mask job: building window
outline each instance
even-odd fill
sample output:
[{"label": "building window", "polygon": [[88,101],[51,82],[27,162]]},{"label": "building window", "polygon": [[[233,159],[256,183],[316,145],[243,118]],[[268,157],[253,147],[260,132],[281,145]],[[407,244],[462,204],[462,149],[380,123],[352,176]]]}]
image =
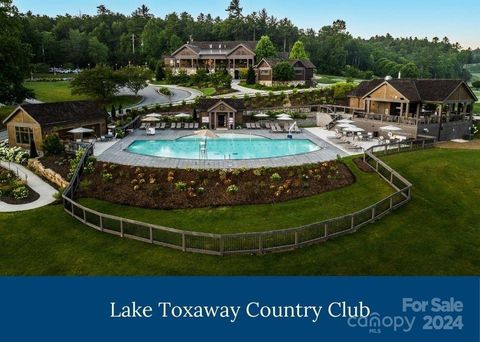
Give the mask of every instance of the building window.
[{"label": "building window", "polygon": [[270,75],[270,71],[268,70],[260,70],[260,74],[263,76],[267,76]]},{"label": "building window", "polygon": [[295,68],[295,73],[298,77],[298,75],[303,75],[303,69],[299,68]]},{"label": "building window", "polygon": [[33,132],[32,128],[26,127],[20,127],[16,126],[15,128],[16,142],[18,144],[22,144],[29,145],[30,143],[33,139]]}]

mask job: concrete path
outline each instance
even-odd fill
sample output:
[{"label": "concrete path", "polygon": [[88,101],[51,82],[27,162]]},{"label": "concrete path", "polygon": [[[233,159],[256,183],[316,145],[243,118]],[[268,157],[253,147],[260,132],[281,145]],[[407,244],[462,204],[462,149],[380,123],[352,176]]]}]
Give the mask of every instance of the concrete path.
[{"label": "concrete path", "polygon": [[58,191],[42,180],[42,179],[26,168],[18,164],[0,161],[0,165],[4,168],[12,170],[16,173],[18,172],[19,178],[23,179],[27,178],[27,182],[29,187],[39,194],[41,196],[35,201],[30,203],[24,204],[14,205],[5,203],[0,200],[0,212],[15,212],[29,210],[39,208],[47,205],[55,201],[54,195]]},{"label": "concrete path", "polygon": [[6,140],[8,138],[8,134],[6,129],[2,130],[0,130],[0,141]]}]

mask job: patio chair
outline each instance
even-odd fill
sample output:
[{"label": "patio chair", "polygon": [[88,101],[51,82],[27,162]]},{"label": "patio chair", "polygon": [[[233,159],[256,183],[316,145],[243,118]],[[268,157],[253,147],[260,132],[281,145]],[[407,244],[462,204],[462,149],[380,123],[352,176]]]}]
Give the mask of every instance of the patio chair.
[{"label": "patio chair", "polygon": [[166,127],[166,123],[164,122],[162,122],[160,126],[160,129],[164,130]]},{"label": "patio chair", "polygon": [[156,128],[154,129],[160,129],[160,125],[162,125],[160,123],[156,123],[154,127]]},{"label": "patio chair", "polygon": [[283,132],[283,128],[277,123],[275,123],[275,126],[277,130],[277,132],[281,133]]},{"label": "patio chair", "polygon": [[183,123],[179,122],[181,123],[177,123],[177,129],[183,129],[184,128]]},{"label": "patio chair", "polygon": [[271,123],[270,122],[266,122],[265,124],[265,128],[270,129],[271,129]]},{"label": "patio chair", "polygon": [[199,129],[199,123],[197,122],[195,123],[194,124],[194,129]]},{"label": "patio chair", "polygon": [[274,127],[276,126],[272,124],[270,128],[271,132],[274,133],[278,133],[278,131],[276,127]]},{"label": "patio chair", "polygon": [[172,123],[171,124],[171,129],[176,129],[176,123],[174,122]]},{"label": "patio chair", "polygon": [[252,129],[251,124],[252,123],[246,123],[246,128],[248,129]]},{"label": "patio chair", "polygon": [[259,125],[261,124],[257,122],[258,123],[255,123],[256,130],[257,129],[262,129],[261,125]]}]

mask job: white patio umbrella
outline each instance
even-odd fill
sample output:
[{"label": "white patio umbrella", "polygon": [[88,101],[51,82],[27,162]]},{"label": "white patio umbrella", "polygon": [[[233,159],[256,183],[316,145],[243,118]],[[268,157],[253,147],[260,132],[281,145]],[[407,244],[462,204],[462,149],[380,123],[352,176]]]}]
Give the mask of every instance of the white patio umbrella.
[{"label": "white patio umbrella", "polygon": [[335,125],[337,126],[335,127],[343,128],[356,127],[354,126],[353,125],[344,123],[344,124]]},{"label": "white patio umbrella", "polygon": [[365,130],[359,127],[353,126],[349,127],[348,127],[344,129],[345,131],[350,132],[356,133],[357,132],[364,132]]},{"label": "white patio umbrella", "polygon": [[208,138],[212,138],[214,139],[220,137],[212,131],[205,129],[207,130],[203,130],[195,131],[194,134],[200,137]]},{"label": "white patio umbrella", "polygon": [[292,116],[286,113],[282,113],[282,114],[277,115],[277,118],[282,117],[290,117]]},{"label": "white patio umbrella", "polygon": [[294,119],[288,116],[289,117],[285,116],[281,116],[283,117],[277,117],[277,120],[282,121],[293,121]]},{"label": "white patio umbrella", "polygon": [[268,114],[262,113],[257,113],[259,114],[255,114],[254,117],[259,118],[268,118],[269,116]]},{"label": "white patio umbrella", "polygon": [[78,134],[91,133],[95,131],[92,129],[81,127],[67,131],[69,132],[67,133]]},{"label": "white patio umbrella", "polygon": [[150,113],[152,114],[147,114],[146,117],[148,117],[161,118],[162,116],[161,114],[155,113]]},{"label": "white patio umbrella", "polygon": [[153,117],[144,117],[146,118],[142,118],[141,121],[144,122],[159,122],[160,120],[159,118]]},{"label": "white patio umbrella", "polygon": [[191,115],[186,113],[178,113],[180,114],[176,114],[175,117],[178,118],[187,118],[191,117]]},{"label": "white patio umbrella", "polygon": [[354,123],[354,121],[347,119],[344,119],[336,121],[337,123],[342,124],[350,124]]},{"label": "white patio umbrella", "polygon": [[86,133],[91,133],[95,131],[92,129],[81,127],[79,127],[68,131],[68,133],[73,133],[71,134],[77,135],[77,134],[81,136],[81,139],[83,139],[83,134]]},{"label": "white patio umbrella", "polygon": [[380,127],[380,130],[393,132],[394,131],[402,131],[402,129],[396,126],[390,125],[388,126],[386,126]]}]

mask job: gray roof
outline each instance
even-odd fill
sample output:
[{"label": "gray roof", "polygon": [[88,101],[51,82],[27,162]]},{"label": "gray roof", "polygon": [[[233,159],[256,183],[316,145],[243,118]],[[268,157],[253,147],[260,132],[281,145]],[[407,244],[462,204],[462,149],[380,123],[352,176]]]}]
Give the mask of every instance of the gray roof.
[{"label": "gray roof", "polygon": [[184,45],[175,51],[172,55],[184,47],[188,47],[200,55],[219,55],[224,56],[228,55],[236,48],[240,45],[243,45],[254,52],[256,48],[257,42],[255,41],[197,41],[199,42],[193,41],[195,42],[190,42]]},{"label": "gray roof", "polygon": [[[265,60],[272,68],[279,63],[283,62],[287,62],[291,64],[293,66],[297,63],[301,63],[303,67],[307,69],[314,69],[316,68],[314,64],[309,60],[303,59],[296,59],[290,60],[292,59],[276,58],[265,58],[261,60]],[[258,66],[261,62],[261,61],[256,65]]]},{"label": "gray roof", "polygon": [[[104,111],[99,103],[94,101],[71,101],[67,102],[46,103],[36,104],[24,104],[19,106],[43,127],[50,127],[70,125],[86,121],[105,120],[107,119],[107,113]],[[11,115],[4,120],[6,124],[13,116],[16,112],[16,109]]]},{"label": "gray roof", "polygon": [[422,79],[394,79],[390,80],[378,79],[361,82],[358,87],[349,94],[350,97],[363,97],[385,82],[389,83],[393,87],[406,97],[409,101],[416,102],[423,101],[440,102],[446,100],[451,95],[454,90],[462,84],[470,91],[473,99],[477,100],[475,95],[463,80]]}]

